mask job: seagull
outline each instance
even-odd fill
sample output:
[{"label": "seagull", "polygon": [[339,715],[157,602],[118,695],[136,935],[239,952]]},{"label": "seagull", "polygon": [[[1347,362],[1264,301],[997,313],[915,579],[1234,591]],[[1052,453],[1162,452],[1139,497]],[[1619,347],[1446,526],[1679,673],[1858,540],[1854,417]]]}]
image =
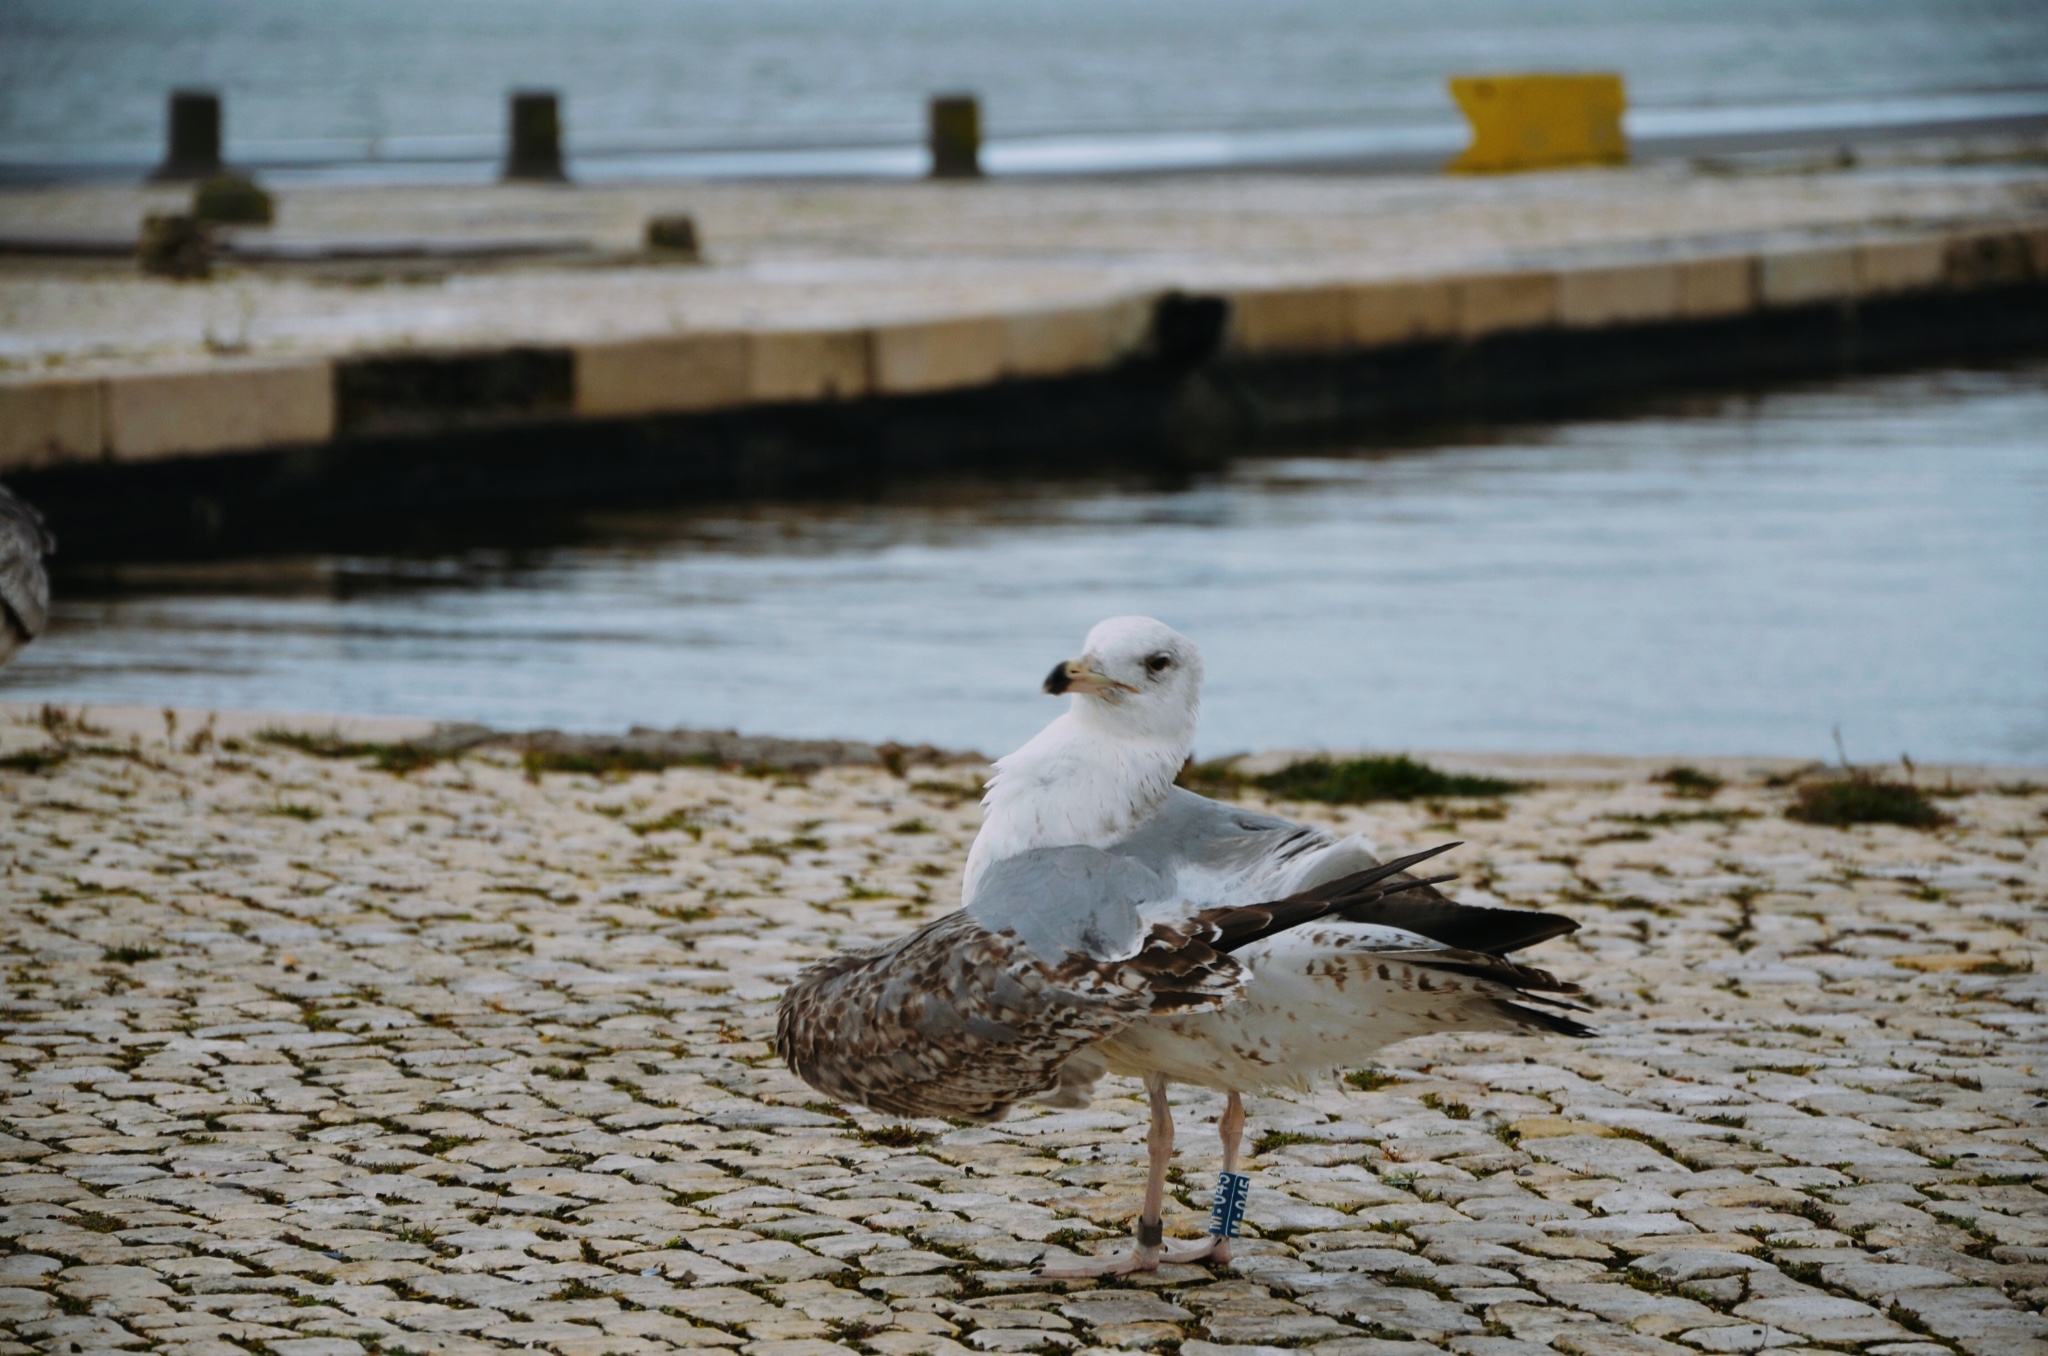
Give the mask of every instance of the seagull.
[{"label": "seagull", "polygon": [[[995,767],[963,878],[963,907],[894,942],[830,958],[797,976],[778,1008],[777,1051],[801,1079],[829,1096],[891,1114],[994,1122],[1026,1100],[1061,1108],[1086,1107],[1105,1072],[1140,1077],[1149,1094],[1148,1179],[1130,1254],[1042,1269],[1055,1279],[1117,1275],[1202,1259],[1227,1263],[1249,1181],[1238,1169],[1246,1092],[1302,1090],[1396,1041],[1451,1030],[1590,1035],[1567,1015],[1575,987],[1505,955],[1577,928],[1564,916],[1453,903],[1408,870],[1458,845],[1446,844],[1380,863],[1371,844],[1199,796],[1175,785],[1194,741],[1202,671],[1200,650],[1187,638],[1149,617],[1114,617],[1091,629],[1080,657],[1055,665],[1043,690],[1070,698],[1068,710]],[[1175,1134],[1166,1090],[1177,1081],[1226,1093],[1219,1131],[1225,1160],[1207,1239],[1187,1250],[1165,1248],[1161,1212]]]},{"label": "seagull", "polygon": [[47,621],[50,588],[42,560],[55,550],[56,542],[45,526],[40,513],[8,489],[0,485],[0,665],[6,664],[15,654],[42,633]]}]

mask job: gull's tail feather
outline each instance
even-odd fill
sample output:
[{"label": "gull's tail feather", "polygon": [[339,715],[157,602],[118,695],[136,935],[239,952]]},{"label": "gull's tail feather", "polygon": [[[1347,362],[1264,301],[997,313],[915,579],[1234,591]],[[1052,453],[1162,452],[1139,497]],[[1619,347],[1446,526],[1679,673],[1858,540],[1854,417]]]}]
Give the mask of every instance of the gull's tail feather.
[{"label": "gull's tail feather", "polygon": [[1421,969],[1483,981],[1488,988],[1498,988],[1487,1000],[1487,1006],[1507,1021],[1509,1029],[1584,1037],[1596,1034],[1593,1029],[1561,1013],[1589,1011],[1584,1005],[1567,1000],[1582,995],[1581,987],[1536,967],[1522,965],[1488,953],[1450,950],[1387,952]]}]

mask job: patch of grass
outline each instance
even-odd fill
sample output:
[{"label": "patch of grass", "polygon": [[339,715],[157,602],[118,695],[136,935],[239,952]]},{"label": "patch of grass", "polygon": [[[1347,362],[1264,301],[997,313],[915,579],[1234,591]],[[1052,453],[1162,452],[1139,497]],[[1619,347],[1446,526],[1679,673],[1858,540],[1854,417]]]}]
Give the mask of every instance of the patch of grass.
[{"label": "patch of grass", "polygon": [[1467,1120],[1471,1118],[1472,1110],[1468,1105],[1447,1100],[1434,1093],[1426,1093],[1420,1099],[1423,1105],[1453,1120]]},{"label": "patch of grass", "polygon": [[162,955],[161,951],[147,946],[125,945],[103,949],[103,960],[124,964],[133,964],[156,959]]},{"label": "patch of grass", "polygon": [[1665,811],[1652,814],[1617,813],[1601,816],[1607,820],[1653,828],[1665,828],[1680,824],[1698,822],[1733,823],[1741,820],[1759,817],[1758,812],[1745,809],[1702,809],[1686,811]]},{"label": "patch of grass", "polygon": [[307,822],[318,820],[322,815],[322,811],[316,806],[287,802],[279,802],[272,805],[264,807],[261,812],[270,815],[293,818]]},{"label": "patch of grass", "polygon": [[902,1149],[914,1149],[934,1141],[937,1137],[934,1133],[906,1125],[887,1125],[856,1130],[855,1136],[864,1143],[878,1147]]},{"label": "patch of grass", "polygon": [[317,757],[336,759],[368,759],[381,770],[401,775],[442,762],[443,754],[414,744],[348,741],[331,732],[325,735],[269,727],[257,733],[258,741],[293,749]]},{"label": "patch of grass", "polygon": [[71,1217],[71,1222],[86,1230],[101,1233],[113,1233],[127,1226],[122,1221],[115,1217],[103,1213],[91,1211],[80,1211]]},{"label": "patch of grass", "polygon": [[942,801],[950,808],[968,800],[977,800],[982,796],[984,788],[978,783],[962,783],[937,780],[919,780],[908,785],[911,791]]},{"label": "patch of grass", "polygon": [[1403,1080],[1371,1069],[1360,1069],[1344,1075],[1345,1084],[1362,1091],[1371,1092],[1399,1084]]},{"label": "patch of grass", "polygon": [[1297,1144],[1308,1144],[1321,1142],[1309,1136],[1293,1132],[1283,1131],[1269,1131],[1258,1137],[1253,1146],[1253,1155],[1262,1155],[1277,1149]]},{"label": "patch of grass", "polygon": [[20,750],[0,757],[0,769],[31,774],[38,774],[61,765],[69,756],[70,750],[63,747]]},{"label": "patch of grass", "polygon": [[1285,799],[1351,804],[1385,800],[1411,800],[1450,797],[1493,797],[1525,790],[1528,784],[1490,777],[1448,773],[1403,754],[1346,760],[1307,759],[1270,773],[1248,778],[1236,772],[1228,761],[1194,765],[1184,770],[1180,781],[1193,789],[1234,792],[1248,785]]},{"label": "patch of grass", "polygon": [[594,1287],[579,1278],[571,1280],[549,1298],[557,1302],[612,1298],[609,1292]]},{"label": "patch of grass", "polygon": [[1677,765],[1657,774],[1652,780],[1664,783],[1673,796],[1690,799],[1709,799],[1725,785],[1724,779],[1688,765]]},{"label": "patch of grass", "polygon": [[1928,830],[1949,822],[1925,793],[1910,783],[1888,780],[1860,768],[1842,775],[1800,785],[1795,794],[1795,803],[1786,811],[1788,817],[1811,824],[1844,827],[1858,824],[1887,823]]},{"label": "patch of grass", "polygon": [[92,724],[86,717],[83,708],[73,713],[53,704],[43,704],[38,714],[38,722],[45,731],[53,736],[77,735],[86,736],[106,736],[109,732],[106,728]]},{"label": "patch of grass", "polygon": [[657,819],[629,825],[631,831],[640,836],[665,832],[685,832],[695,841],[701,841],[704,833],[704,827],[696,821],[697,809],[685,808],[671,811]]},{"label": "patch of grass", "polygon": [[928,834],[935,832],[934,828],[922,817],[906,820],[891,826],[889,832],[902,835]]},{"label": "patch of grass", "polygon": [[[549,772],[578,773],[601,777],[660,771],[674,767],[721,767],[720,760],[708,753],[677,755],[637,749],[562,750],[528,749],[522,755],[522,768],[531,780]],[[742,771],[757,772],[762,770],[743,768]]]}]

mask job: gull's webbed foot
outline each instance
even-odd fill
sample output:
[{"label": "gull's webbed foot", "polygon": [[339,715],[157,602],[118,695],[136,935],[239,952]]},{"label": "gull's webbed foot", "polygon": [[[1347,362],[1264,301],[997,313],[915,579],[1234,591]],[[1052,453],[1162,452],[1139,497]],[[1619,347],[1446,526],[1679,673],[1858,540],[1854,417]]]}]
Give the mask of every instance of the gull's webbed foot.
[{"label": "gull's webbed foot", "polygon": [[1193,1243],[1180,1250],[1165,1249],[1160,1260],[1166,1264],[1187,1264],[1205,1261],[1227,1266],[1232,1259],[1231,1240],[1207,1234],[1201,1241]]},{"label": "gull's webbed foot", "polygon": [[1047,1264],[1038,1268],[1037,1275],[1047,1279],[1093,1279],[1154,1271],[1164,1264],[1178,1265],[1206,1261],[1227,1265],[1231,1259],[1230,1240],[1211,1235],[1181,1248],[1167,1248],[1154,1225],[1150,1240],[1141,1221],[1138,1240],[1130,1252],[1119,1257],[1092,1258],[1072,1263]]},{"label": "gull's webbed foot", "polygon": [[1163,1248],[1135,1245],[1130,1252],[1119,1257],[1092,1258],[1071,1263],[1050,1264],[1039,1267],[1036,1274],[1041,1278],[1060,1280],[1095,1279],[1154,1271],[1163,1263]]}]

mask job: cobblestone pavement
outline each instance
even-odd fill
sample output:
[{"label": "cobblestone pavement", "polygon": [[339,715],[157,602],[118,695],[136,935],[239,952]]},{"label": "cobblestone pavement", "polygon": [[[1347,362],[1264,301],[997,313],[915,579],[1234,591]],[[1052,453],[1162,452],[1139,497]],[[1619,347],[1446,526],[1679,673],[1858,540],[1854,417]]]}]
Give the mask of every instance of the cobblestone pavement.
[{"label": "cobblestone pavement", "polygon": [[[401,774],[267,744],[65,732],[69,755],[44,766],[49,735],[20,722],[0,730],[5,974],[0,1044],[0,1353],[110,1349],[315,1356],[540,1349],[567,1356],[724,1349],[750,1356],[1147,1348],[1203,1356],[1310,1348],[1320,1356],[1673,1356],[1825,1347],[1888,1356],[2048,1351],[2048,1117],[2042,1047],[2048,792],[1966,777],[1942,830],[1805,827],[1747,763],[1714,763],[1731,781],[1710,798],[1678,798],[1641,763],[1556,760],[1543,786],[1500,801],[1292,810],[1400,846],[1463,836],[1461,894],[1570,910],[1586,930],[1534,954],[1592,990],[1602,1034],[1594,1040],[1440,1037],[1390,1049],[1347,1085],[1251,1102],[1252,1238],[1234,1269],[1172,1268],[1129,1284],[1061,1285],[1031,1275],[1044,1256],[1121,1247],[1141,1189],[1143,1106],[1123,1081],[1086,1113],[1032,1114],[991,1128],[899,1123],[822,1103],[778,1066],[768,1043],[774,997],[801,964],[948,909],[975,818],[974,769],[833,769],[800,781],[685,768],[621,777],[524,773],[510,755],[479,755]],[[1178,1089],[1183,1150],[1167,1232],[1197,1233],[1215,1163],[1212,1095]]]}]

